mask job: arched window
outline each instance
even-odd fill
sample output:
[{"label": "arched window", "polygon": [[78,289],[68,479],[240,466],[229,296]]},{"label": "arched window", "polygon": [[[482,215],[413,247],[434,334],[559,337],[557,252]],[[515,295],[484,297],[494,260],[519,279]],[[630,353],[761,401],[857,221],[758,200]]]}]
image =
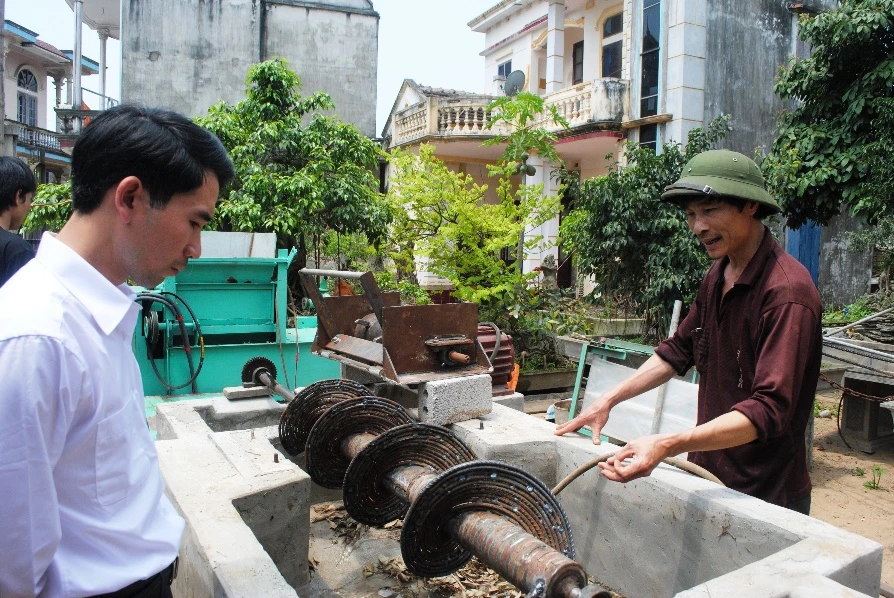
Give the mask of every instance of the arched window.
[{"label": "arched window", "polygon": [[36,78],[30,70],[24,69],[19,72],[17,79],[17,83],[18,121],[31,126],[37,126],[37,101],[38,83]]}]

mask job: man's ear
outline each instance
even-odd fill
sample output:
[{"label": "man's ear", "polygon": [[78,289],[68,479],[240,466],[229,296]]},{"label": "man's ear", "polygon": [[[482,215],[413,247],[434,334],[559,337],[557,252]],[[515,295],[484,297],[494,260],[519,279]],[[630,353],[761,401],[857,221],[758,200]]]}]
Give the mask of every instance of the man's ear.
[{"label": "man's ear", "polygon": [[21,205],[25,203],[26,201],[26,197],[24,197],[28,194],[22,189],[19,189],[16,193],[16,198],[15,196],[16,204]]},{"label": "man's ear", "polygon": [[110,189],[108,193],[113,195],[112,199],[116,212],[125,223],[131,223],[139,211],[144,210],[148,207],[148,193],[138,177],[132,176],[128,176],[120,181],[116,186]]}]

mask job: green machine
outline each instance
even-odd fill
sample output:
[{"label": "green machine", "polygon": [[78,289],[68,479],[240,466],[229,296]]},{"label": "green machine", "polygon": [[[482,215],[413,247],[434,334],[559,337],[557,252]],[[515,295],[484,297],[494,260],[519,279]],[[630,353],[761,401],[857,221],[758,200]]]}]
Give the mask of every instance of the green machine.
[{"label": "green machine", "polygon": [[[262,356],[274,363],[279,371],[277,378],[288,388],[302,387],[319,380],[340,377],[339,363],[311,354],[310,349],[316,333],[316,317],[298,317],[295,328],[287,327],[287,269],[297,251],[291,251],[279,250],[276,257],[202,258],[191,260],[186,268],[175,277],[170,277],[141,299],[143,310],[134,335],[134,351],[140,368],[145,395],[177,395],[195,393],[219,393],[222,388],[241,385],[240,373],[244,364],[251,358]],[[180,323],[171,304],[178,307],[183,318]]]}]

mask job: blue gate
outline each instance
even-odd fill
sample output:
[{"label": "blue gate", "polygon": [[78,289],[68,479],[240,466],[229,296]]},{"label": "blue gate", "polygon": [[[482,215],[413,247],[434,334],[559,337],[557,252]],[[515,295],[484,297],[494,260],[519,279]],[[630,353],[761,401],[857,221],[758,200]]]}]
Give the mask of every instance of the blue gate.
[{"label": "blue gate", "polygon": [[809,221],[798,230],[788,229],[787,236],[786,251],[807,268],[815,284],[818,284],[819,259],[821,232],[821,226]]}]

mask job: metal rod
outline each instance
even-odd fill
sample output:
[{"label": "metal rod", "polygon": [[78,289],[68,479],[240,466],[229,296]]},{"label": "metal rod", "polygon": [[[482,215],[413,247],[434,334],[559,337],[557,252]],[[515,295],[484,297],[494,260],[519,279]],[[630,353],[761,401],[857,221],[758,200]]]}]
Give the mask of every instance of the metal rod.
[{"label": "metal rod", "polygon": [[288,402],[293,401],[295,394],[280,384],[274,379],[273,379],[266,370],[257,375],[257,380],[261,382],[266,387],[276,394],[282,397]]},{"label": "metal rod", "polygon": [[[666,382],[659,387],[656,402],[651,429],[651,434],[657,434],[659,429],[667,390],[668,383]],[[678,327],[682,306],[682,301],[675,300],[672,317],[668,333],[668,337],[672,337],[675,333]]]},{"label": "metal rod", "polygon": [[[545,596],[566,596],[570,598],[580,592],[582,570],[578,564],[513,523],[496,514],[483,511],[462,512],[451,518],[447,525],[451,538],[491,567],[516,587],[527,590],[534,587],[538,578],[547,581]],[[584,575],[583,584],[587,581]]]},{"label": "metal rod", "polygon": [[891,307],[871,315],[845,326],[828,331],[824,335],[826,338],[840,333],[853,327],[871,320],[877,317],[892,311],[894,307]]}]

